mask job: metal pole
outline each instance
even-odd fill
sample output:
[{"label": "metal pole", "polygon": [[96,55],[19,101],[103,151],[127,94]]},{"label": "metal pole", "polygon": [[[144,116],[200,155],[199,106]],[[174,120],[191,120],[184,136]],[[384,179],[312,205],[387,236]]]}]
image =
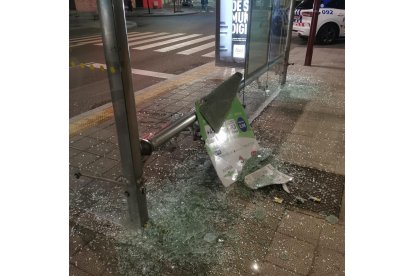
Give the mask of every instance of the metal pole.
[{"label": "metal pole", "polygon": [[187,115],[172,123],[171,125],[157,133],[150,140],[150,141],[155,149],[156,148],[163,144],[179,133],[183,130],[191,126],[196,120],[196,115],[193,113],[191,113]]},{"label": "metal pole", "polygon": [[122,169],[124,175],[128,181],[127,190],[124,192],[127,198],[130,221],[134,227],[139,226],[144,226],[148,219],[148,213],[146,199],[146,193],[141,178],[143,173],[140,144],[136,142],[139,139],[134,96],[132,82],[129,51],[127,38],[125,17],[123,1],[115,0],[98,0],[98,10],[100,15],[104,49],[111,94],[121,158]]},{"label": "metal pole", "polygon": [[281,75],[281,79],[280,82],[283,86],[286,82],[288,66],[289,66],[289,59],[291,44],[292,33],[295,5],[295,0],[290,0],[289,13],[288,22],[290,23],[288,24],[287,37],[285,47],[285,53],[284,57],[283,70]]},{"label": "metal pole", "polygon": [[315,0],[314,2],[312,18],[310,30],[309,39],[308,37],[306,56],[304,65],[307,66],[311,66],[311,64],[313,53],[313,49],[316,32],[316,29],[318,21],[319,10],[320,4],[320,0]]}]

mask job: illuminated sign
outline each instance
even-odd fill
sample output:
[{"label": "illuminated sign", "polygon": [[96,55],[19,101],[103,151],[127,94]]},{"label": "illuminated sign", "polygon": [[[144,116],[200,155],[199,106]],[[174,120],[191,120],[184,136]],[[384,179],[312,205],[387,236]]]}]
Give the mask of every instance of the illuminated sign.
[{"label": "illuminated sign", "polygon": [[216,48],[216,64],[228,66],[243,67],[246,54],[246,43],[248,30],[250,2],[249,0],[220,0],[218,5],[219,9],[217,13],[217,22],[216,26],[218,26]]}]

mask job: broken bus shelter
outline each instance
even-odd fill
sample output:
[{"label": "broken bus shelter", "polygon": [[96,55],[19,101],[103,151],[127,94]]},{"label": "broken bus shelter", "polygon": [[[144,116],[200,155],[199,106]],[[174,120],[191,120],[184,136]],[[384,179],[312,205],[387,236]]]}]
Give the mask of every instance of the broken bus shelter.
[{"label": "broken bus shelter", "polygon": [[[256,2],[245,0],[238,1],[217,1],[216,46],[216,65],[236,68],[244,74],[237,73],[231,78],[220,85],[208,96],[200,101],[204,114],[211,115],[214,108],[223,111],[217,117],[209,119],[209,123],[213,126],[213,130],[219,130],[224,121],[225,112],[234,98],[238,98],[245,109],[248,119],[247,124],[252,122],[262,111],[278,94],[282,85],[286,82],[294,6],[294,0],[271,0]],[[146,190],[142,179],[143,171],[143,156],[148,155],[183,130],[193,125],[197,120],[197,115],[193,112],[181,118],[162,130],[149,140],[139,139],[138,134],[138,127],[132,85],[130,61],[123,2],[113,0],[98,0],[98,10],[100,15],[106,64],[107,68],[111,68],[108,73],[120,152],[123,173],[127,181],[127,188],[125,192],[127,199],[130,223],[133,227],[145,225],[148,220],[148,212],[146,198]],[[79,172],[76,177],[88,176]],[[218,101],[224,97],[228,101]]]}]

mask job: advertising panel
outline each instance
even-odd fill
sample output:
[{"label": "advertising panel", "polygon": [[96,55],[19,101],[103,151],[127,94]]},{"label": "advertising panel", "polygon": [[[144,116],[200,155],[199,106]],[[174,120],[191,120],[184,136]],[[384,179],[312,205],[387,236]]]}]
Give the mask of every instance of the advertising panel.
[{"label": "advertising panel", "polygon": [[200,103],[196,101],[196,108],[197,118],[200,125],[200,132],[205,142],[205,146],[219,178],[225,187],[229,186],[233,183],[237,181],[238,177],[242,170],[246,159],[247,160],[256,154],[259,149],[259,145],[255,137],[243,107],[236,96],[232,102],[231,107],[222,126],[219,131],[215,133],[200,112]]},{"label": "advertising panel", "polygon": [[216,44],[216,64],[220,66],[244,67],[244,63],[246,54],[246,44],[248,29],[250,2],[249,0],[219,0],[217,5],[218,9],[216,17],[217,22],[216,25],[218,29],[217,31]]}]

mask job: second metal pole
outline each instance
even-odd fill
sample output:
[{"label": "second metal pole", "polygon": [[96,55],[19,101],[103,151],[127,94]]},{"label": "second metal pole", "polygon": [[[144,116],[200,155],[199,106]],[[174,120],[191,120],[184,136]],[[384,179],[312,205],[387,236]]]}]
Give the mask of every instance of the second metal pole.
[{"label": "second metal pole", "polygon": [[315,38],[316,32],[316,27],[317,27],[320,4],[321,0],[315,0],[314,2],[312,18],[310,29],[310,33],[308,39],[305,61],[304,65],[307,66],[311,66]]}]

